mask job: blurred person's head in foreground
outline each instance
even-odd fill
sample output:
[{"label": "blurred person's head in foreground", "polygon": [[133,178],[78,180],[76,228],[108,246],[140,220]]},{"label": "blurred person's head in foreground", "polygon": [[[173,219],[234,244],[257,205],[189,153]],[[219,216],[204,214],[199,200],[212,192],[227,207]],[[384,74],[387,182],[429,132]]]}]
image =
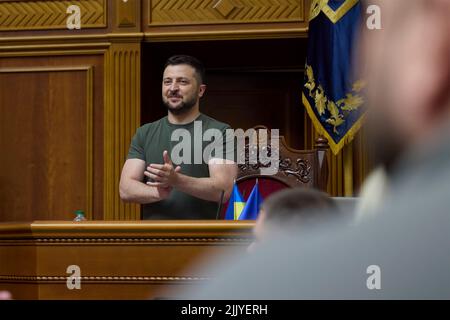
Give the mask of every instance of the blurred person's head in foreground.
[{"label": "blurred person's head in foreground", "polygon": [[255,242],[250,245],[249,250],[251,251],[257,242],[262,242],[269,232],[282,232],[287,229],[294,227],[310,227],[313,225],[335,217],[337,213],[337,208],[332,198],[327,194],[318,190],[310,188],[292,188],[281,190],[270,195],[262,204],[254,229]]},{"label": "blurred person's head in foreground", "polygon": [[450,0],[388,1],[374,0],[369,3],[380,6],[382,30],[370,30],[364,27],[360,43],[359,65],[362,78],[367,80],[368,88],[367,92],[369,108],[368,129],[371,148],[374,154],[376,164],[383,165],[389,170],[406,154],[412,149],[420,149],[431,143],[441,140],[440,134],[450,125]]}]

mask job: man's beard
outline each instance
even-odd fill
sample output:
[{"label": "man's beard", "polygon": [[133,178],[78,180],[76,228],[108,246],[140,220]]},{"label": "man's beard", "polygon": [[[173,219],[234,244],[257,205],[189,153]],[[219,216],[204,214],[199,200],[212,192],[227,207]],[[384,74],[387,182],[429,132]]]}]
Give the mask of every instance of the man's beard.
[{"label": "man's beard", "polygon": [[187,100],[188,101],[181,101],[181,103],[176,107],[172,107],[170,104],[169,99],[172,97],[168,97],[167,100],[163,100],[163,102],[166,107],[168,111],[174,115],[180,115],[186,113],[190,110],[195,106],[197,101],[197,97],[193,96],[192,98]]}]

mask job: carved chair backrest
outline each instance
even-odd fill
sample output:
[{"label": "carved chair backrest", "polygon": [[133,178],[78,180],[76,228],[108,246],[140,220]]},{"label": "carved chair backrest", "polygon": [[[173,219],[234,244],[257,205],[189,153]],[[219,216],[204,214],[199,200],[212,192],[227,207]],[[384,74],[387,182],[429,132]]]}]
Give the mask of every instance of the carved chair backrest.
[{"label": "carved chair backrest", "polygon": [[[239,168],[237,182],[239,184],[247,180],[256,178],[274,180],[288,187],[311,187],[326,191],[326,187],[328,171],[326,155],[328,147],[326,141],[322,138],[318,139],[315,149],[311,150],[300,150],[294,149],[288,146],[283,136],[279,136],[278,148],[269,143],[271,138],[269,129],[269,135],[259,135],[259,129],[268,129],[263,126],[254,127],[256,134],[249,138],[245,146],[245,154],[240,156],[245,157],[245,162],[238,165]],[[278,163],[278,170],[272,174],[268,174],[264,173],[264,169],[270,167],[270,161],[264,161],[264,154],[270,159],[275,159]]]}]

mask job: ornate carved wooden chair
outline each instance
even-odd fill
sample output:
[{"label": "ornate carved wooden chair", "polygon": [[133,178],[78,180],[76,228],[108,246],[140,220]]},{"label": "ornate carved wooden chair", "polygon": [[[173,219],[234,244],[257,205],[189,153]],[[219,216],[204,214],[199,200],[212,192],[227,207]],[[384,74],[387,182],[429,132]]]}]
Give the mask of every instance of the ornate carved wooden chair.
[{"label": "ornate carved wooden chair", "polygon": [[[269,134],[265,142],[260,140],[258,133],[246,141],[245,148],[245,163],[238,164],[239,171],[236,182],[238,187],[246,200],[254,186],[257,178],[259,185],[259,189],[264,199],[272,193],[285,188],[301,187],[314,188],[325,191],[327,186],[328,172],[327,153],[329,147],[326,138],[321,138],[317,139],[313,150],[300,150],[294,149],[288,146],[283,136],[279,136],[279,141],[278,150],[274,150],[268,142],[270,139],[270,130],[263,126],[253,127],[257,133],[259,129],[268,130]],[[265,174],[263,169],[271,164],[264,164],[255,157],[260,151],[267,152],[270,158],[274,154],[273,158],[278,159],[279,168],[275,174]],[[229,203],[224,203],[222,210],[222,216],[223,216]],[[250,161],[253,158],[259,161]]]}]

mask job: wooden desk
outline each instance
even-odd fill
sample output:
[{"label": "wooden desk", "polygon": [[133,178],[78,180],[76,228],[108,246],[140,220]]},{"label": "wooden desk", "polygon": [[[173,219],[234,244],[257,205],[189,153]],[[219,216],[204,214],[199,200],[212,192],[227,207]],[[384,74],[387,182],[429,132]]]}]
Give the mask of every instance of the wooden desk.
[{"label": "wooden desk", "polygon": [[[215,221],[138,221],[134,222],[106,221],[69,222],[38,221],[30,223],[0,223],[0,290],[10,290],[15,299],[142,299],[158,297],[168,288],[187,287],[207,281],[215,274],[201,274],[189,267],[203,259],[212,260],[218,255],[244,250],[252,239],[253,222]],[[68,290],[66,283],[69,274],[65,272],[69,265],[78,265],[81,270],[81,289]]]}]

